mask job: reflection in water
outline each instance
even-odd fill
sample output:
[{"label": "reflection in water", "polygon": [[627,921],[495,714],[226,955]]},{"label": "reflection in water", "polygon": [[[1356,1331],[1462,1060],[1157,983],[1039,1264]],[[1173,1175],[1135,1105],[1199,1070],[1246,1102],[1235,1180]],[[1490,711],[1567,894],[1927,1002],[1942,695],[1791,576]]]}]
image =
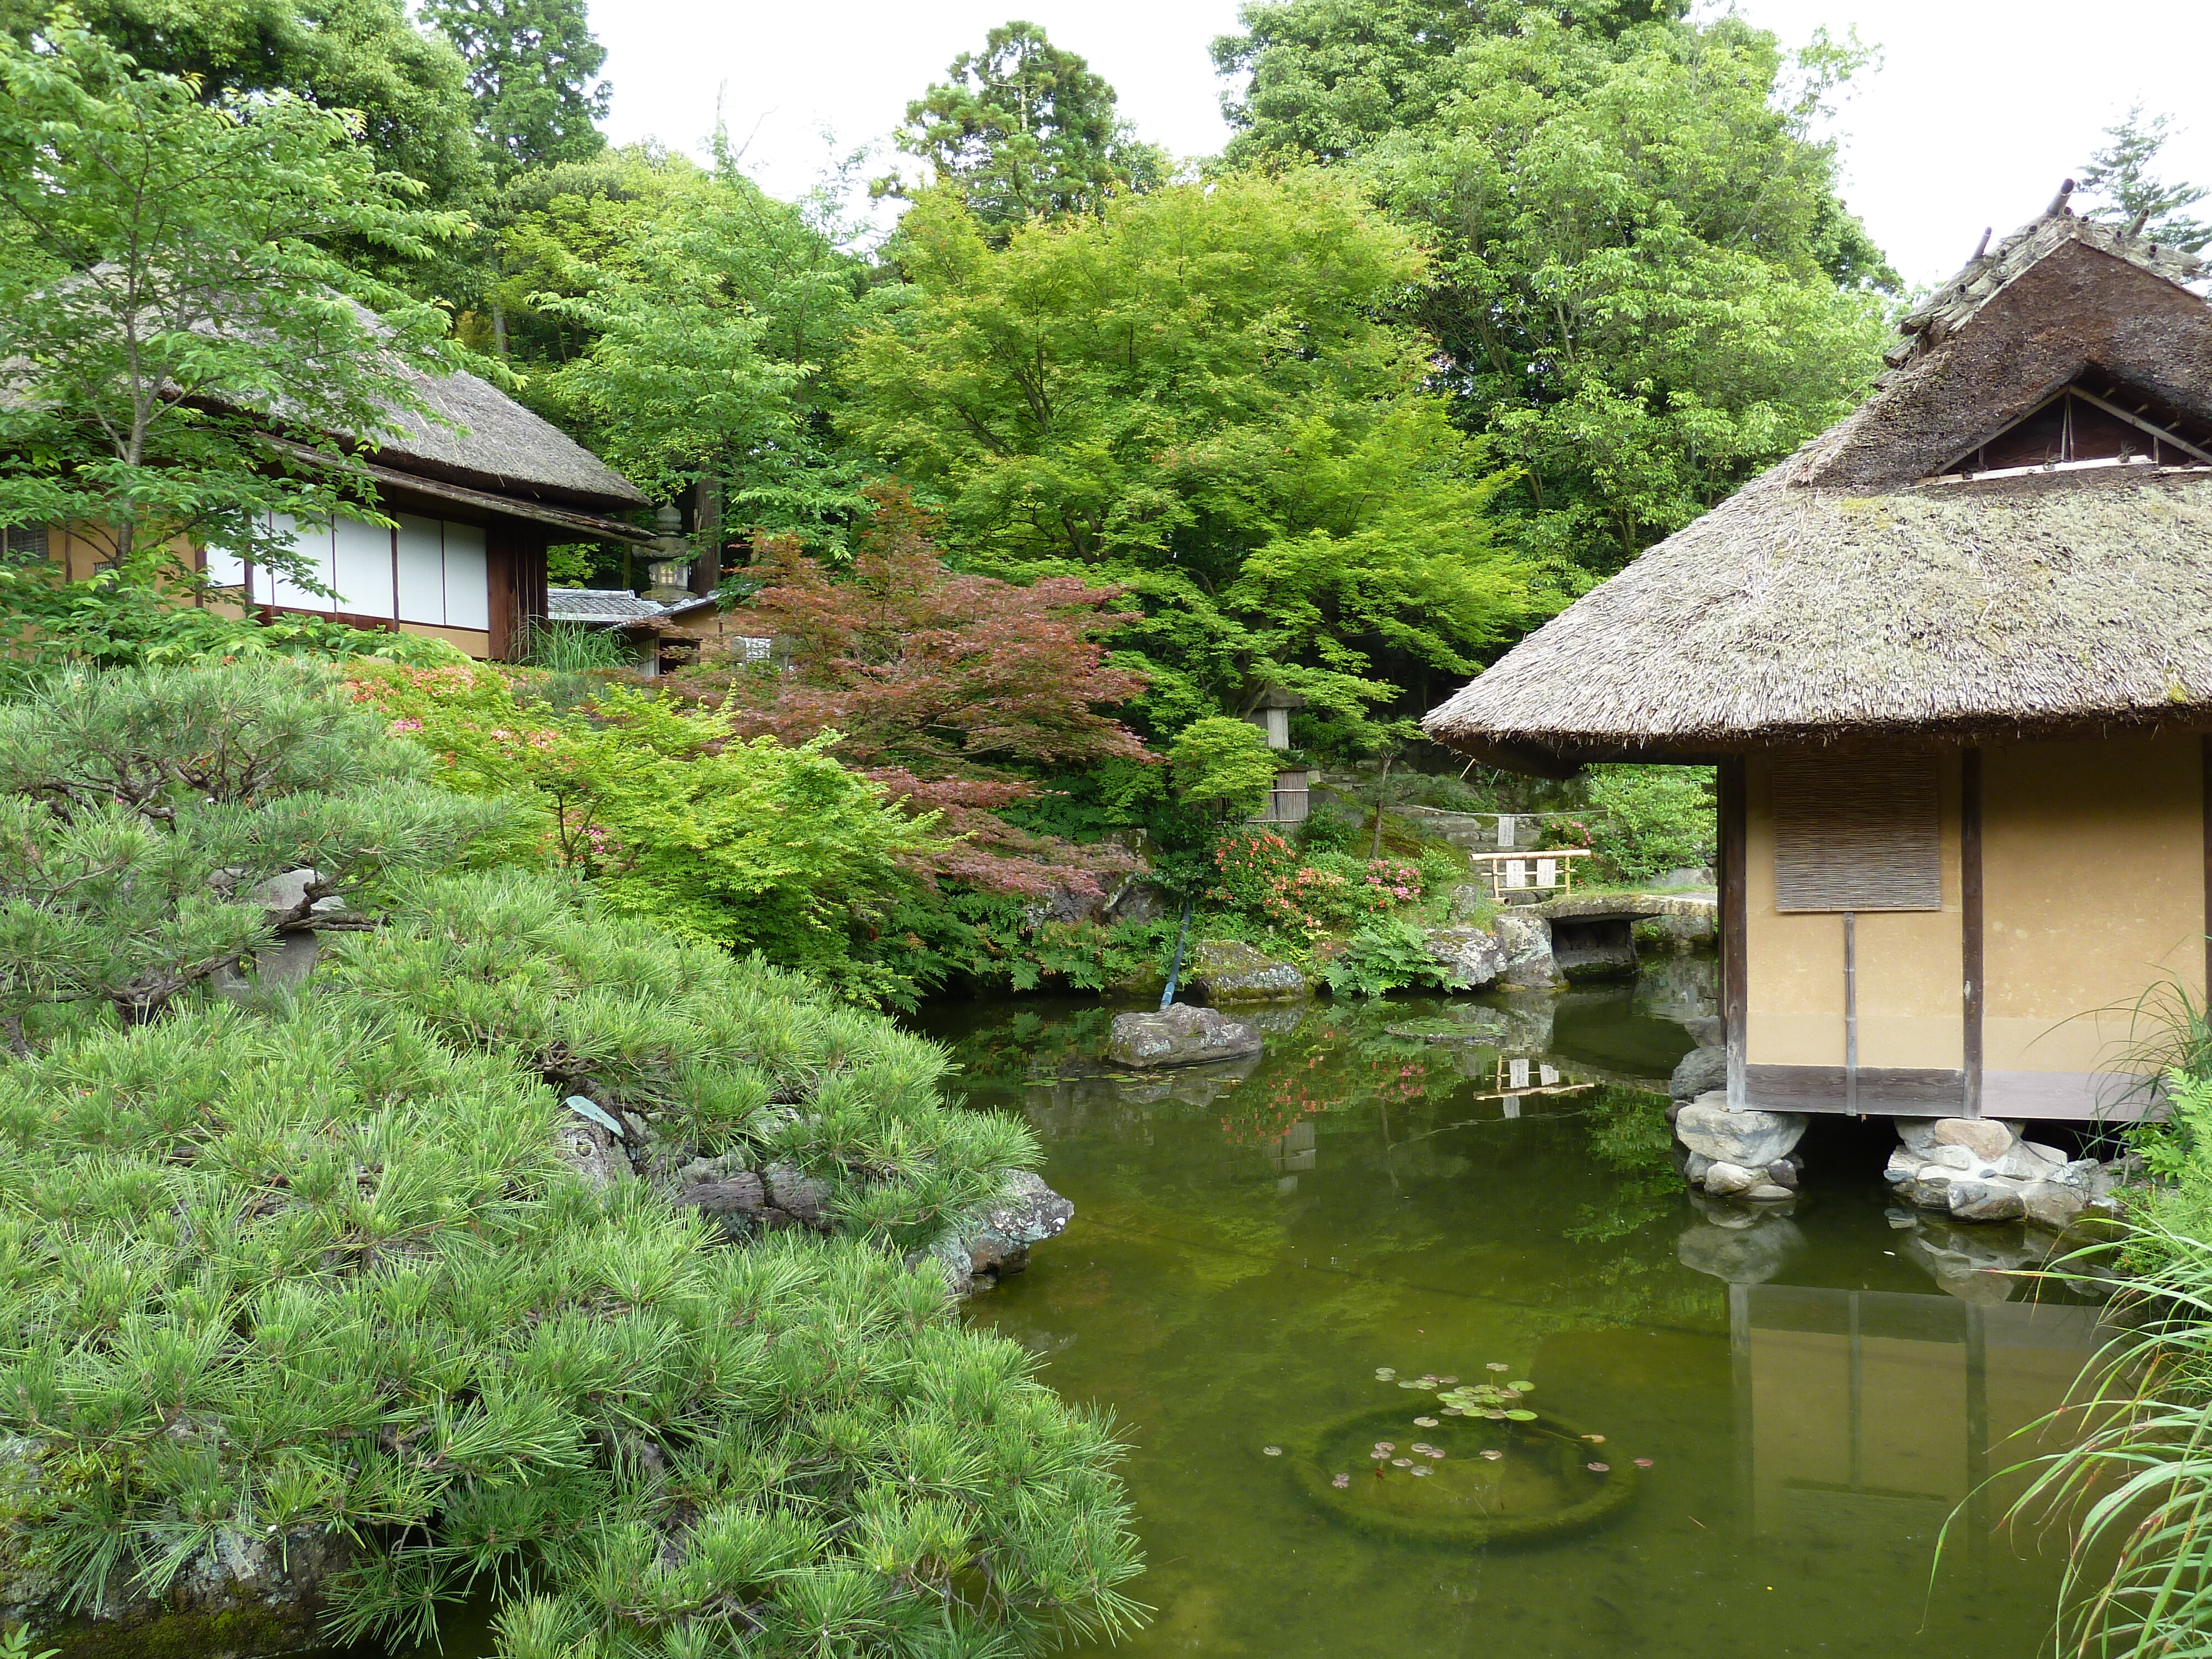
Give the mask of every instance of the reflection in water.
[{"label": "reflection in water", "polygon": [[1760,1534],[1932,1536],[1954,1507],[1966,1504],[1966,1547],[1987,1540],[1992,1522],[2020,1492],[2019,1479],[1991,1478],[2033,1449],[2031,1427],[2064,1403],[2069,1386],[2101,1341],[2095,1308],[2033,1302],[1978,1305],[1943,1296],[1760,1284],[1729,1287],[1732,1396],[1739,1417],[1735,1437],[1749,1492],[1745,1505]]},{"label": "reflection in water", "polygon": [[[971,1103],[1024,1114],[1047,1147],[1046,1178],[1077,1204],[1073,1225],[969,1315],[1031,1347],[1052,1385],[1114,1411],[1133,1445],[1127,1474],[1152,1569],[1139,1592],[1159,1609],[1136,1655],[1638,1656],[1641,1659],[1770,1659],[1774,1654],[1917,1654],[2017,1659],[2045,1642],[2061,1565],[2030,1536],[1994,1530],[2013,1492],[2000,1480],[1972,1504],[1930,1584],[1935,1533],[1980,1476],[2018,1461],[2005,1436],[2055,1405],[2095,1340],[2088,1310],[2027,1304],[2014,1281],[1990,1282],[1960,1244],[1893,1229],[1875,1156],[1814,1158],[1793,1212],[1748,1228],[1701,1212],[1673,1170],[1658,1084],[1712,1018],[1710,963],[1688,957],[1615,991],[1311,1007],[1270,1031],[1266,1055],[1237,1069],[1131,1080],[1101,1065],[1109,1011],[1039,1004],[936,1011],[932,1029],[954,1044]],[[1347,1415],[1395,1406],[1412,1417],[1423,1405],[1373,1374],[1483,1376],[1493,1362],[1535,1383],[1535,1404],[1605,1438],[1607,1456],[1652,1460],[1630,1509],[1586,1536],[1521,1550],[1456,1551],[1366,1535],[1307,1499],[1272,1444],[1295,1446]]]}]

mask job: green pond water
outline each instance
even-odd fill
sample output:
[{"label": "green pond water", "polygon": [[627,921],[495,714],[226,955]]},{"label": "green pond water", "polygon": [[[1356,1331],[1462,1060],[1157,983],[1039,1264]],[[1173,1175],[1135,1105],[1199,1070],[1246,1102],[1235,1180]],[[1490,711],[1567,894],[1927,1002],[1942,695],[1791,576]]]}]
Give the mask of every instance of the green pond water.
[{"label": "green pond water", "polygon": [[[2048,1642],[2061,1562],[2001,1517],[2019,1482],[2002,1473],[2033,1449],[2013,1434],[2057,1404],[2097,1338],[2094,1313],[2003,1279],[1940,1279],[1878,1177],[1891,1134],[1885,1125],[1816,1124],[1803,1194],[1790,1213],[1743,1230],[1703,1213],[1672,1170],[1659,1084],[1712,1011],[1710,962],[1665,962],[1632,988],[1546,997],[1329,1003],[1261,1015],[1268,1048],[1256,1065],[1139,1078],[1112,1075],[1099,1060],[1113,1011],[1078,1002],[948,1003],[915,1022],[953,1048],[970,1105],[1021,1114],[1044,1144],[1046,1179],[1076,1204],[1076,1220],[1020,1273],[972,1301],[969,1317],[1030,1347],[1054,1388],[1113,1411],[1132,1446],[1125,1470],[1151,1570],[1135,1588],[1156,1617],[1122,1651],[1137,1656],[1680,1655],[1932,1654],[2021,1659]],[[1451,1541],[1451,1516],[1560,1513],[1616,1478],[1636,1482],[1627,1503],[1586,1532],[1514,1547]],[[1604,1436],[1569,1446],[1509,1422],[1437,1415],[1445,1376],[1464,1384],[1525,1382],[1542,1431]],[[1960,1511],[1938,1566],[1938,1529]]]}]

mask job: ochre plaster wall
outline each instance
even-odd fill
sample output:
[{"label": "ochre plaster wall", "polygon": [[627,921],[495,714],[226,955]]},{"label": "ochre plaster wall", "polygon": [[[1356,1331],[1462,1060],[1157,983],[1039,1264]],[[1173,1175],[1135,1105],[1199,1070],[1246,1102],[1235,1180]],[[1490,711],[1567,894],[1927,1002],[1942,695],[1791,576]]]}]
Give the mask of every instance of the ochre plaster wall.
[{"label": "ochre plaster wall", "polygon": [[2178,978],[2202,1007],[2204,988],[2205,880],[2202,739],[2193,733],[1984,747],[1985,1064],[1989,1070],[2074,1073],[2118,1069],[2129,1037],[2129,1009],[2155,981]]},{"label": "ochre plaster wall", "polygon": [[[1942,908],[1940,911],[1861,913],[1856,922],[1859,1064],[1867,1068],[1959,1069],[1964,1062],[1958,759],[1943,757],[1940,781]],[[1839,1066],[1844,1064],[1844,926],[1840,914],[1783,914],[1776,910],[1771,769],[1766,757],[1754,756],[1747,767],[1747,1060],[1750,1064]]]}]

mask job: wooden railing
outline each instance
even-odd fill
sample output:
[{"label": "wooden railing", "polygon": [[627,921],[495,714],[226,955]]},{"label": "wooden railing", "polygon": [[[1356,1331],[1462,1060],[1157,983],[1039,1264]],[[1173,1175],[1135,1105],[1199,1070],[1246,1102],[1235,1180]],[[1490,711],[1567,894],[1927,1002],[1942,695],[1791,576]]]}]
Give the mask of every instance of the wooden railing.
[{"label": "wooden railing", "polygon": [[1562,896],[1571,889],[1575,861],[1593,856],[1589,849],[1559,849],[1469,854],[1470,861],[1476,866],[1478,877],[1486,878],[1493,902],[1507,902],[1523,895]]}]

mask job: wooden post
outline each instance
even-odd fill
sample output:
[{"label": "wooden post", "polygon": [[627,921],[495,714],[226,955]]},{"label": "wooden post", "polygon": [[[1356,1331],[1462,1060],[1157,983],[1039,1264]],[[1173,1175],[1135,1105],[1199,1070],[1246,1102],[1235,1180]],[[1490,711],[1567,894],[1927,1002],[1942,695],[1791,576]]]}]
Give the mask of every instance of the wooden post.
[{"label": "wooden post", "polygon": [[1965,749],[1961,757],[1961,884],[1963,989],[1963,1114],[1969,1118],[1981,1115],[1984,1055],[1984,952],[1982,757],[1978,749]]},{"label": "wooden post", "polygon": [[1845,1079],[1845,1109],[1848,1113],[1857,1115],[1858,1031],[1856,975],[1856,913],[1846,910],[1843,915],[1844,992]]},{"label": "wooden post", "polygon": [[2207,1004],[2212,1004],[2212,733],[2200,738],[2202,776],[2202,825],[2204,870],[2205,996]]},{"label": "wooden post", "polygon": [[1723,990],[1728,1103],[1732,1110],[1747,1106],[1747,907],[1746,763],[1741,757],[1723,760],[1717,769]]}]

